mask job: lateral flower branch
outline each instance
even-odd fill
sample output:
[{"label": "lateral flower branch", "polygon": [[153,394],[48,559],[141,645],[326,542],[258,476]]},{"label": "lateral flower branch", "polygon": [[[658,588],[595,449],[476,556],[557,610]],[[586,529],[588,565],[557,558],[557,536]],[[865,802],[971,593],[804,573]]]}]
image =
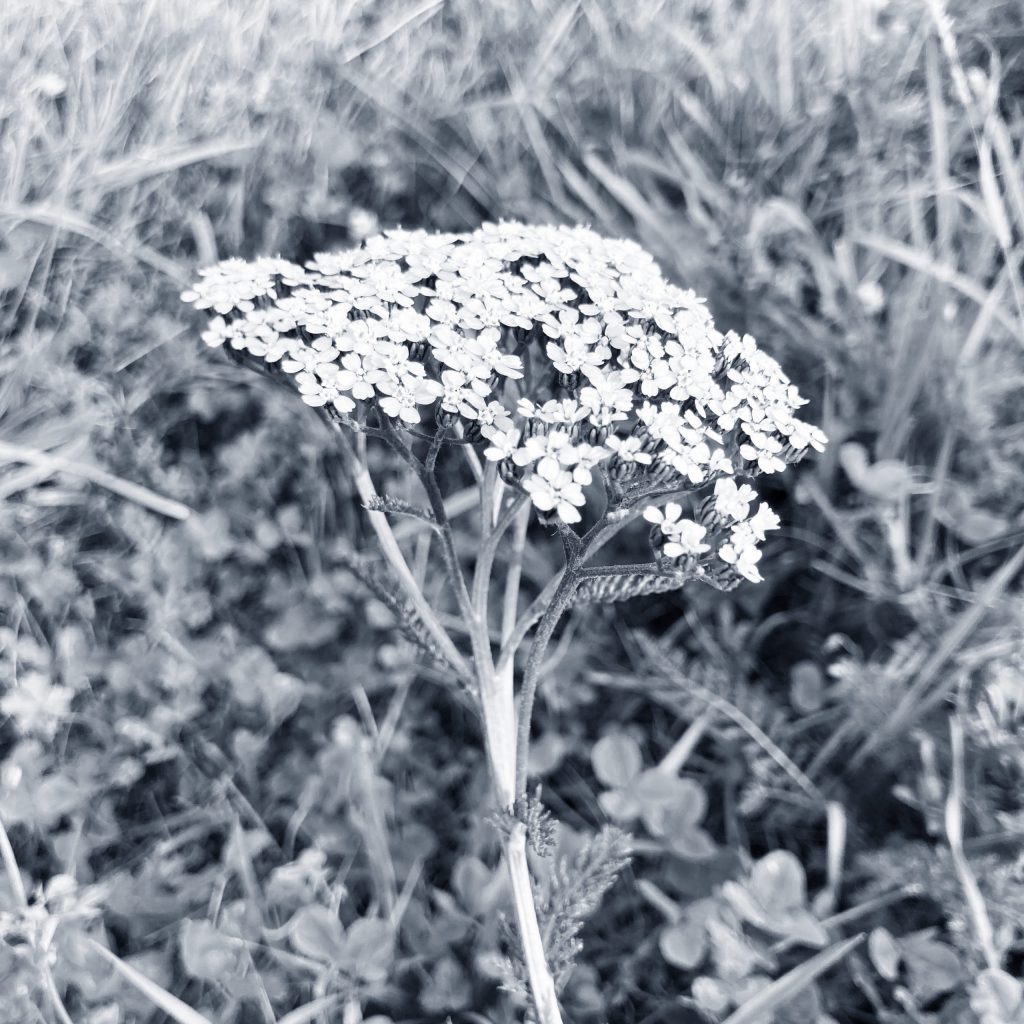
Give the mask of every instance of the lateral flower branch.
[{"label": "lateral flower branch", "polygon": [[[374,530],[411,636],[475,694],[495,796],[508,821],[501,831],[535,1017],[543,1024],[560,1021],[557,979],[549,969],[527,861],[527,776],[532,709],[548,646],[561,618],[574,603],[619,600],[699,580],[722,589],[759,579],[760,544],[780,520],[743,479],[779,472],[826,442],[821,431],[795,417],[804,401],[773,359],[748,336],[720,333],[699,297],[666,281],[651,256],[633,242],[604,238],[587,229],[502,222],[463,235],[390,230],[349,251],[319,254],[303,267],[279,258],[229,259],[205,270],[182,299],[212,314],[203,341],[292,381],[300,397],[338,428],[338,443]],[[367,442],[388,446],[407,464],[427,509],[379,493],[371,476]],[[430,592],[411,570],[391,524],[396,516],[419,518],[438,560],[443,588]],[[553,536],[562,554],[545,585],[523,581],[523,555],[530,544],[550,553]],[[614,536],[627,529],[636,534],[642,560],[610,566],[595,557]],[[448,498],[470,487],[476,497],[476,513],[453,522]],[[456,636],[444,625],[453,614],[465,629]],[[457,544],[455,530],[472,532],[472,545]]]}]

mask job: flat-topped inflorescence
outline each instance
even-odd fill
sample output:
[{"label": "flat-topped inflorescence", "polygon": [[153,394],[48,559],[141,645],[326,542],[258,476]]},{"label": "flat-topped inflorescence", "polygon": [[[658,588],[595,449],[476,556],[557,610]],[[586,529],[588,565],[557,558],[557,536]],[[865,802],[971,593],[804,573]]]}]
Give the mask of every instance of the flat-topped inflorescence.
[{"label": "flat-topped inflorescence", "polygon": [[[755,493],[736,479],[777,472],[826,442],[821,431],[794,416],[804,401],[777,364],[748,337],[718,332],[701,298],[666,281],[652,257],[631,241],[604,238],[588,229],[501,222],[459,235],[393,229],[349,251],[319,254],[304,267],[281,259],[227,260],[205,270],[183,299],[215,315],[202,337],[211,346],[227,345],[292,376],[302,399],[359,430],[373,424],[476,444],[485,459],[497,463],[504,482],[525,492],[542,518],[569,526],[608,511],[645,507],[656,555],[668,567],[725,586],[742,578],[758,580],[759,542],[779,521],[764,503],[751,515]],[[713,483],[716,491],[689,515],[673,497]]]}]

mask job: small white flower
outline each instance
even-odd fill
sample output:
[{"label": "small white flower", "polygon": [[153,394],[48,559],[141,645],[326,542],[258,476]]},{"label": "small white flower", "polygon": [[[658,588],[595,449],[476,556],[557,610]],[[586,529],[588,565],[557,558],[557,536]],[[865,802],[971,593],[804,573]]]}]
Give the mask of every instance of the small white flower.
[{"label": "small white flower", "polygon": [[[607,492],[614,502],[625,483],[632,494],[693,490],[717,479],[714,501],[718,517],[739,526],[722,550],[749,579],[756,575],[757,543],[778,520],[765,505],[748,521],[754,492],[736,479],[737,471],[776,472],[826,441],[821,431],[794,418],[805,401],[774,359],[759,350],[751,337],[717,332],[701,299],[667,282],[652,257],[633,242],[602,238],[587,228],[499,223],[460,235],[396,229],[372,235],[350,252],[318,255],[304,269],[281,259],[227,260],[203,271],[184,299],[212,313],[203,341],[212,347],[228,345],[291,373],[304,402],[346,415],[368,400],[399,426],[418,426],[426,407],[438,402],[460,435],[492,462],[512,461],[524,471],[523,482],[535,506],[568,522],[581,521],[586,486],[604,471],[617,479]],[[682,507],[672,502],[654,514],[667,557],[693,557],[708,549],[703,526],[682,518]]]},{"label": "small white flower", "polygon": [[495,328],[486,328],[468,343],[469,351],[479,359],[483,367],[510,379],[520,380],[523,376],[521,357],[504,351],[499,346],[500,332]]},{"label": "small white flower", "polygon": [[373,398],[376,392],[374,385],[384,380],[386,375],[382,369],[376,367],[352,351],[341,358],[341,367],[333,377],[333,382],[337,390],[350,393],[354,399],[367,400]]},{"label": "small white flower", "polygon": [[670,538],[664,545],[662,550],[668,558],[687,557],[700,554],[710,550],[710,546],[704,542],[706,528],[691,520],[682,520],[674,525]]},{"label": "small white flower", "polygon": [[584,368],[584,375],[590,382],[590,386],[582,388],[580,392],[580,402],[592,410],[606,408],[619,412],[627,412],[633,406],[635,397],[629,385],[639,379],[639,371],[632,368],[615,371],[605,372],[595,367],[589,366]]},{"label": "small white flower", "polygon": [[760,541],[764,541],[766,532],[778,529],[780,525],[780,519],[767,503],[761,503],[754,516],[749,519],[746,524],[756,538]]},{"label": "small white flower", "polygon": [[434,357],[442,364],[452,369],[467,371],[471,369],[476,357],[471,352],[467,338],[456,330],[445,326],[438,326],[431,334],[428,340]]},{"label": "small white flower", "polygon": [[223,319],[220,315],[211,319],[206,330],[202,332],[201,338],[208,347],[214,348],[222,346],[236,334],[236,330]]},{"label": "small white flower", "polygon": [[437,324],[448,326],[458,325],[460,321],[460,309],[453,302],[435,298],[428,303],[425,311],[427,316]]},{"label": "small white flower", "polygon": [[332,385],[324,382],[314,373],[302,371],[296,374],[295,378],[299,393],[304,403],[313,407],[322,407],[333,401],[339,394],[338,389]]},{"label": "small white flower", "polygon": [[452,370],[446,370],[441,372],[441,385],[443,389],[440,400],[443,409],[452,413],[460,413],[468,418],[473,418],[472,396],[479,398],[486,395],[489,390],[486,384],[478,379],[474,379],[463,373]]},{"label": "small white flower", "polygon": [[738,486],[733,479],[725,478],[717,481],[715,485],[715,509],[717,513],[727,519],[738,521],[745,520],[749,514],[749,506],[756,496],[754,489],[746,484]]},{"label": "small white flower", "polygon": [[403,307],[391,312],[387,322],[387,333],[394,341],[411,342],[418,342],[425,341],[428,337],[432,328],[431,319],[411,308]]},{"label": "small white flower", "polygon": [[493,427],[484,427],[483,432],[485,437],[490,441],[490,445],[482,452],[487,460],[496,462],[513,457],[518,448],[521,432],[516,428],[509,428],[504,430]]},{"label": "small white flower", "polygon": [[321,365],[331,362],[339,356],[339,351],[328,344],[320,345],[305,345],[300,342],[292,345],[288,350],[287,357],[281,360],[281,369],[293,375],[302,372],[313,373]]},{"label": "small white flower", "polygon": [[826,435],[818,428],[794,419],[788,432],[788,438],[791,445],[798,451],[802,451],[809,446],[820,453],[824,451],[827,443]]},{"label": "small white flower", "polygon": [[568,426],[583,421],[587,416],[587,412],[575,399],[567,398],[559,400],[552,399],[538,406],[528,399],[520,399],[517,408],[518,413],[526,420],[535,420],[548,425],[557,425]]},{"label": "small white flower", "polygon": [[744,459],[757,464],[758,468],[762,473],[769,474],[783,471],[786,465],[785,461],[780,457],[783,447],[780,441],[775,437],[758,430],[750,422],[744,422],[742,426],[749,439],[748,443],[740,445],[739,452]]},{"label": "small white flower", "polygon": [[578,309],[568,308],[558,310],[554,315],[549,315],[542,324],[542,328],[547,337],[555,339],[570,336],[575,330],[579,321],[580,315]]},{"label": "small white flower", "polygon": [[653,462],[652,455],[648,452],[643,450],[643,443],[639,437],[635,436],[622,437],[612,434],[605,439],[605,444],[613,455],[624,463],[634,463],[640,465],[649,465]]},{"label": "small white flower", "polygon": [[581,487],[573,478],[571,473],[561,468],[555,458],[545,458],[540,461],[535,471],[523,479],[523,486],[529,495],[534,506],[545,513],[554,510],[562,521],[568,524],[579,522],[582,518],[579,509],[585,502],[585,497]]},{"label": "small white flower", "polygon": [[529,437],[513,456],[513,461],[519,466],[526,466],[545,457],[553,457],[556,462],[561,462],[570,466],[575,460],[569,434],[562,431],[550,431],[550,432]]},{"label": "small white flower", "polygon": [[[181,293],[182,300],[191,304],[198,309],[213,309],[217,314],[226,315],[235,311],[249,312],[255,309],[255,299],[275,296],[275,275],[285,262],[262,259],[249,262],[236,258],[231,258],[200,271],[200,280],[193,287]],[[295,268],[300,274],[302,268]]]},{"label": "small white flower", "polygon": [[664,463],[670,465],[675,472],[694,486],[698,486],[704,483],[708,477],[707,466],[711,457],[711,449],[705,444],[701,443],[697,445],[680,445],[663,453],[661,457]]},{"label": "small white flower", "polygon": [[434,403],[444,389],[438,382],[408,374],[397,380],[385,377],[378,385],[378,390],[384,394],[379,401],[380,407],[385,414],[413,425],[418,424],[421,418],[419,406]]},{"label": "small white flower", "polygon": [[498,401],[485,401],[472,393],[468,397],[468,403],[471,408],[470,418],[481,426],[481,435],[488,438],[486,431],[491,429],[506,430],[511,430],[513,425],[513,419],[509,410]]},{"label": "small white flower", "polygon": [[733,531],[731,542],[725,544],[719,549],[718,554],[723,561],[730,565],[742,576],[752,582],[761,582],[763,578],[758,570],[757,565],[762,556],[762,552],[758,549],[751,538],[744,534],[737,531]]},{"label": "small white flower", "polygon": [[652,524],[659,525],[664,533],[670,533],[682,515],[682,506],[675,502],[668,502],[663,509],[652,505],[645,508],[643,514],[643,518]]}]

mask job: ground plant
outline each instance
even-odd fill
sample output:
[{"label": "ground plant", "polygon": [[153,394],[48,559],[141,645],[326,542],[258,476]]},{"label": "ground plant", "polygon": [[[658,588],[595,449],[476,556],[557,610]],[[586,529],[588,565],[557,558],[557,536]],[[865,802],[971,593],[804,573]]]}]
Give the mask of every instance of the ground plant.
[{"label": "ground plant", "polygon": [[[389,604],[404,632],[468,691],[480,714],[515,908],[517,948],[536,1018],[544,1024],[562,1021],[549,959],[572,961],[562,943],[567,922],[538,918],[527,860],[527,841],[540,853],[551,846],[549,814],[527,793],[532,710],[548,647],[561,617],[575,602],[618,601],[652,590],[671,591],[697,579],[728,591],[742,579],[759,582],[760,544],[780,520],[764,502],[752,513],[755,490],[734,477],[778,473],[813,447],[824,451],[825,435],[793,414],[804,401],[775,361],[746,336],[720,334],[696,295],[666,283],[652,259],[634,243],[604,240],[585,228],[543,227],[504,222],[461,236],[395,230],[366,240],[358,250],[318,254],[304,267],[279,259],[229,260],[208,268],[182,298],[216,314],[203,339],[293,378],[303,401],[358,438],[338,437],[341,450],[387,563],[384,575],[365,565],[367,583]],[[562,562],[519,617],[522,563],[529,553],[531,511],[561,542]],[[387,444],[418,479],[426,508],[375,489],[368,454],[370,438]],[[598,563],[592,556],[638,519],[654,525],[641,561]],[[446,596],[425,592],[432,540],[437,546],[451,614],[469,640],[468,656],[436,615]],[[418,580],[389,523],[402,517],[422,523]],[[675,498],[713,483],[715,491],[687,513]],[[458,534],[469,530],[474,564],[463,571]],[[533,633],[517,691],[516,649]],[[454,447],[469,466],[461,476],[447,468]],[[501,616],[491,614],[494,588],[501,597]],[[536,555],[557,567],[549,551]]]},{"label": "ground plant", "polygon": [[297,2],[290,0],[45,0],[0,5],[0,1020],[0,1024],[509,1024],[529,1020],[578,1024],[1024,1024],[1024,284],[1024,120],[1020,5],[962,0],[588,0]]}]

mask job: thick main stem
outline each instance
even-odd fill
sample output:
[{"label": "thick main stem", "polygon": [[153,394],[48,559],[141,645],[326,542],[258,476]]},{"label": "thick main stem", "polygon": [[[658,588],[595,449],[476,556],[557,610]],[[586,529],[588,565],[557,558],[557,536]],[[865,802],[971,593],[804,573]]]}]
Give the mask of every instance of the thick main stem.
[{"label": "thick main stem", "polygon": [[502,848],[508,866],[516,923],[528,976],[529,986],[536,1012],[538,1024],[562,1024],[554,979],[549,969],[538,919],[526,851],[527,826],[515,816],[516,774],[514,738],[515,734],[515,714],[513,704],[505,699],[505,691],[498,679],[492,677],[492,684],[486,687],[481,680],[480,693],[491,774],[499,804],[507,818],[507,829],[502,832]]},{"label": "thick main stem", "polygon": [[482,504],[482,539],[472,590],[474,628],[481,633],[474,643],[475,648],[486,646],[487,659],[477,659],[478,671],[482,672],[479,688],[491,773],[499,804],[507,819],[502,835],[502,848],[508,866],[516,922],[538,1024],[561,1024],[555,981],[549,969],[538,919],[527,857],[527,826],[517,818],[516,767],[516,716],[512,659],[495,671],[488,638],[489,616],[489,597],[493,564],[498,545],[508,526],[515,524],[503,595],[500,635],[502,642],[507,642],[515,621],[523,550],[529,507],[522,496],[512,500],[502,517],[492,516],[490,503],[496,495],[485,483]]},{"label": "thick main stem", "polygon": [[[549,969],[537,915],[526,850],[527,826],[517,818],[517,721],[513,681],[514,666],[511,658],[496,671],[489,635],[488,601],[493,561],[500,538],[517,517],[526,500],[522,497],[511,502],[503,516],[498,517],[489,531],[496,475],[484,473],[481,480],[482,538],[472,590],[466,585],[434,470],[436,451],[432,446],[426,461],[420,464],[395,433],[384,430],[385,439],[411,464],[424,485],[440,536],[442,556],[459,607],[469,631],[482,714],[488,763],[499,806],[509,819],[502,843],[509,871],[516,920],[538,1024],[562,1024],[554,979]],[[525,534],[525,522],[519,523],[510,568],[509,589],[518,590],[518,574]],[[390,561],[405,564],[383,515],[380,523],[373,522]],[[501,640],[508,643],[513,626],[517,602],[506,592],[502,618]],[[357,480],[360,492],[374,493],[367,473]],[[399,571],[399,581],[408,589],[411,573]],[[551,631],[540,644],[545,648]],[[432,611],[423,609],[432,620]]]},{"label": "thick main stem", "polygon": [[527,858],[526,824],[516,821],[504,839],[503,845],[509,871],[517,923],[531,990],[539,1024],[562,1024],[554,979],[549,970],[537,916],[531,878]]}]

